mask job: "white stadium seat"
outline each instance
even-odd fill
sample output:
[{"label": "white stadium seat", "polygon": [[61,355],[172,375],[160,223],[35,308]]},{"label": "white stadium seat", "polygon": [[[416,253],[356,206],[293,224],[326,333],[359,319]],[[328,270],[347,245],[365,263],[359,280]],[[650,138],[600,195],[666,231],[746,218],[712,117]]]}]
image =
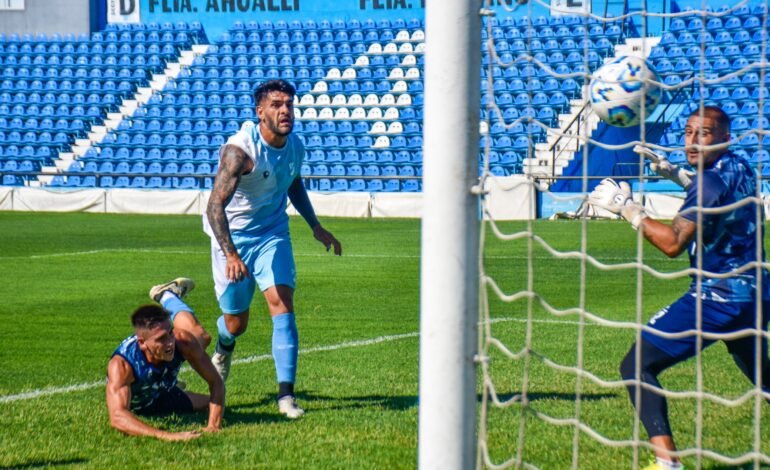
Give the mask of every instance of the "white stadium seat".
[{"label": "white stadium seat", "polygon": [[365,97],[363,105],[368,107],[369,106],[378,106],[379,104],[379,97],[375,94],[369,94]]},{"label": "white stadium seat", "polygon": [[414,48],[412,44],[410,43],[402,43],[398,50],[399,53],[410,54],[414,52]]},{"label": "white stadium seat", "polygon": [[391,108],[387,108],[383,117],[384,120],[398,120],[400,115],[398,109],[394,107],[389,107]]},{"label": "white stadium seat", "polygon": [[382,52],[386,54],[394,54],[398,53],[398,46],[394,43],[390,42],[392,43],[389,43],[384,47]]},{"label": "white stadium seat", "polygon": [[361,95],[359,94],[353,94],[348,97],[347,104],[349,106],[362,106],[363,104],[363,99]]},{"label": "white stadium seat", "polygon": [[324,107],[326,108],[322,108],[318,115],[318,119],[325,120],[330,120],[334,118],[334,114],[332,109],[328,107]]},{"label": "white stadium seat", "polygon": [[423,30],[417,30],[413,32],[411,36],[411,40],[414,42],[424,42],[425,40],[425,34]]},{"label": "white stadium seat", "polygon": [[354,108],[351,114],[351,119],[354,120],[365,120],[366,118],[366,110],[362,107],[357,107],[355,108]]},{"label": "white stadium seat", "polygon": [[420,72],[418,68],[416,67],[411,67],[406,71],[405,78],[408,79],[419,79],[420,77]]},{"label": "white stadium seat", "polygon": [[371,64],[370,63],[368,56],[364,55],[362,55],[357,58],[355,63],[354,66],[361,67],[367,67]]},{"label": "white stadium seat", "polygon": [[407,93],[399,96],[397,100],[396,104],[400,106],[407,106],[412,104],[412,100],[411,96]]},{"label": "white stadium seat", "polygon": [[317,111],[315,108],[309,108],[304,110],[302,114],[302,118],[300,119],[307,120],[314,120],[318,118]]},{"label": "white stadium seat", "polygon": [[347,97],[343,94],[336,94],[333,98],[331,104],[333,106],[338,107],[343,106],[347,106]]},{"label": "white stadium seat", "polygon": [[388,79],[403,79],[404,77],[404,70],[398,67],[395,67],[390,71]]},{"label": "white stadium seat", "polygon": [[371,120],[382,120],[383,118],[383,114],[381,108],[377,107],[376,107],[369,110],[366,115],[366,119]]},{"label": "white stadium seat", "polygon": [[403,80],[399,80],[394,83],[391,89],[392,92],[398,93],[402,93],[408,91],[408,87],[407,83]]},{"label": "white stadium seat", "polygon": [[310,94],[306,94],[301,97],[299,105],[302,106],[312,106],[315,104],[315,100],[314,96]]},{"label": "white stadium seat", "polygon": [[350,118],[350,112],[348,108],[344,107],[337,109],[334,114],[334,119],[337,120],[349,120]]},{"label": "white stadium seat", "polygon": [[424,53],[425,49],[425,43],[423,42],[419,43],[414,47],[413,53]]},{"label": "white stadium seat", "polygon": [[402,123],[398,121],[391,122],[387,129],[387,134],[399,134],[403,133],[403,127]]},{"label": "white stadium seat", "polygon": [[317,106],[327,106],[331,105],[331,99],[328,94],[321,94],[316,97],[315,104]]},{"label": "white stadium seat", "polygon": [[385,134],[387,131],[386,124],[382,121],[376,121],[378,122],[374,122],[369,131],[370,134]]},{"label": "white stadium seat", "polygon": [[480,134],[484,135],[489,133],[489,128],[488,124],[485,120],[481,120],[483,121],[480,121],[479,130]]},{"label": "white stadium seat", "polygon": [[413,66],[417,65],[417,61],[415,56],[413,54],[409,54],[405,56],[404,57],[400,65],[403,66]]},{"label": "white stadium seat", "polygon": [[389,137],[385,136],[378,136],[373,145],[374,148],[389,148],[390,146],[390,141]]},{"label": "white stadium seat", "polygon": [[326,82],[324,81],[318,81],[320,82],[316,82],[313,88],[312,92],[317,93],[326,93],[328,90],[328,86]]},{"label": "white stadium seat", "polygon": [[343,71],[341,78],[342,79],[349,80],[358,78],[357,77],[357,73],[355,69],[351,68],[348,68]]},{"label": "white stadium seat", "polygon": [[406,42],[410,40],[410,36],[408,31],[404,30],[400,30],[396,35],[394,41],[397,42]]},{"label": "white stadium seat", "polygon": [[382,45],[378,43],[372,43],[369,47],[367,53],[370,54],[382,54],[383,52]]},{"label": "white stadium seat", "polygon": [[394,95],[389,93],[388,93],[381,96],[379,104],[382,106],[392,106],[396,104],[396,100]]},{"label": "white stadium seat", "polygon": [[341,78],[341,73],[339,69],[337,68],[330,68],[327,72],[326,79],[329,80],[337,80]]}]

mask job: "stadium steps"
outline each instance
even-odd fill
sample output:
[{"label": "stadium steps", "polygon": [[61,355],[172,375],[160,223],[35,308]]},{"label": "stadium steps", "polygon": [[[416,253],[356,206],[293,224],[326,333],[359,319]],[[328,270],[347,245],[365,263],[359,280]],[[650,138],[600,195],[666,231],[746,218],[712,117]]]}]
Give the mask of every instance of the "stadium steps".
[{"label": "stadium steps", "polygon": [[[169,81],[175,79],[179,74],[183,67],[189,67],[195,58],[206,53],[209,46],[205,44],[193,44],[191,50],[180,51],[179,62],[169,63],[163,74],[155,74],[147,87],[139,87],[132,100],[125,100],[120,104],[118,113],[109,113],[102,126],[94,126],[86,139],[78,139],[72,147],[72,158],[66,159],[60,154],[66,169],[72,160],[83,156],[88,149],[95,143],[100,143],[106,134],[111,130],[115,130],[124,119],[133,115],[134,111],[142,104],[146,103],[154,93],[160,92]],[[57,164],[55,168],[62,168]]]}]

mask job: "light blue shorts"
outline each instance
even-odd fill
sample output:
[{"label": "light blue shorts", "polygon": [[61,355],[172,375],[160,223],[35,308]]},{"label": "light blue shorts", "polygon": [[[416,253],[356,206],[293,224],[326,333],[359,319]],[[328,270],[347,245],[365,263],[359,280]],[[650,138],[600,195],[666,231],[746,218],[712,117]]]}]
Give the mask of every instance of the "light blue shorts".
[{"label": "light blue shorts", "polygon": [[216,240],[212,239],[212,270],[214,278],[216,295],[222,312],[228,314],[235,314],[242,313],[249,309],[257,285],[262,292],[275,285],[284,285],[294,288],[296,284],[296,273],[290,236],[288,231],[280,234],[271,234],[259,237],[233,236],[233,241],[240,256],[251,274],[251,278],[247,278],[238,282],[230,282],[225,276],[226,259]]}]

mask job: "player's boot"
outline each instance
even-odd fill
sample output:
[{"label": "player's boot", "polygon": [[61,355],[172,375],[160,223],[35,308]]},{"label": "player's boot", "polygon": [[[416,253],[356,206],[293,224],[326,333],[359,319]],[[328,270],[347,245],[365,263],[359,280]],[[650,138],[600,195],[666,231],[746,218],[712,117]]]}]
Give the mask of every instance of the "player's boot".
[{"label": "player's boot", "polygon": [[656,459],[653,459],[650,465],[644,468],[643,470],[668,470],[674,468],[677,470],[685,470],[684,466],[680,461],[676,467],[675,467],[658,462]]},{"label": "player's boot", "polygon": [[291,395],[287,395],[282,397],[278,400],[278,406],[279,412],[288,418],[292,419],[296,419],[304,415],[305,411],[297,405],[295,397]]},{"label": "player's boot", "polygon": [[211,361],[217,371],[222,378],[223,382],[227,380],[230,370],[232,358],[232,351],[224,351],[220,347],[218,342],[214,353],[211,358]]},{"label": "player's boot", "polygon": [[184,298],[187,294],[195,288],[195,284],[193,280],[188,278],[181,277],[165,283],[153,286],[149,292],[149,297],[159,303],[163,293],[167,291],[171,291],[180,298]]}]

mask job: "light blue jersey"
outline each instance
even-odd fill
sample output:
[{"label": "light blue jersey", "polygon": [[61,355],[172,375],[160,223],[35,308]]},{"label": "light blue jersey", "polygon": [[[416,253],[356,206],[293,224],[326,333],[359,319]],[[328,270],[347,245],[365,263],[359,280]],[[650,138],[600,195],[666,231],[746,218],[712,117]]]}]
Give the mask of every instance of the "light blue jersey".
[{"label": "light blue jersey", "polygon": [[[288,231],[288,217],[286,213],[288,195],[287,190],[300,173],[305,152],[304,145],[296,135],[290,134],[283,148],[275,148],[266,143],[259,132],[259,126],[249,121],[242,126],[241,130],[230,138],[225,145],[234,145],[244,150],[254,164],[254,169],[249,173],[242,176],[231,200],[225,209],[232,237],[235,241],[241,237],[249,238]],[[210,237],[215,238],[204,213],[204,229]]]}]

